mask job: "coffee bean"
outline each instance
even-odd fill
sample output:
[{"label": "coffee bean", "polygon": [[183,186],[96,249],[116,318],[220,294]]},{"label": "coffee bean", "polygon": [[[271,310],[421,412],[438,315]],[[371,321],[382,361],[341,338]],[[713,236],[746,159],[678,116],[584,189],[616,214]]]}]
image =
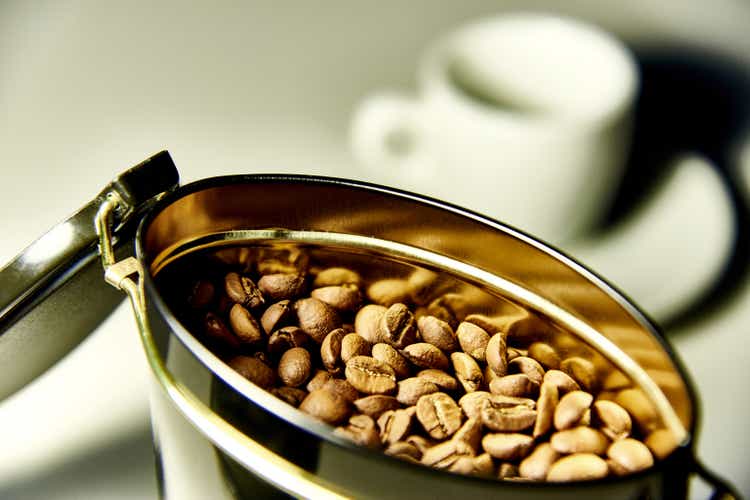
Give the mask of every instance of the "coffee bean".
[{"label": "coffee bean", "polygon": [[593,419],[595,423],[606,436],[613,441],[626,438],[630,435],[632,424],[630,416],[626,410],[616,403],[612,401],[601,400],[595,402],[593,406]]},{"label": "coffee bean", "polygon": [[459,381],[467,393],[473,392],[477,390],[481,387],[483,380],[482,372],[475,360],[470,356],[462,352],[455,352],[451,354],[451,360],[454,370]]},{"label": "coffee bean", "polygon": [[389,445],[385,450],[385,454],[403,459],[405,456],[417,461],[421,460],[422,452],[417,447],[412,444],[405,441],[399,441]]},{"label": "coffee bean", "polygon": [[417,418],[427,433],[435,439],[444,439],[452,435],[461,426],[462,420],[462,414],[461,410],[452,398],[446,394],[441,392],[431,394],[422,396],[417,403]]},{"label": "coffee bean", "polygon": [[346,419],[350,414],[350,410],[349,403],[344,399],[338,395],[325,389],[319,389],[309,393],[299,406],[301,410],[323,421],[332,425],[337,425]]},{"label": "coffee bean", "polygon": [[204,309],[212,303],[215,297],[215,287],[209,280],[198,280],[193,286],[189,295],[188,300],[189,306],[194,309]]},{"label": "coffee bean", "polygon": [[306,298],[296,301],[294,306],[296,311],[299,323],[299,327],[315,341],[320,344],[328,333],[342,325],[342,322],[336,310],[330,306],[314,298]]},{"label": "coffee bean", "polygon": [[635,422],[642,433],[647,434],[658,427],[658,417],[652,405],[640,389],[626,389],[619,392],[614,401],[624,408]]},{"label": "coffee bean", "polygon": [[235,304],[230,311],[229,320],[230,325],[237,338],[244,344],[256,344],[262,341],[264,337],[260,329],[260,325],[247,309],[240,304]]},{"label": "coffee bean", "polygon": [[485,356],[488,367],[498,376],[505,376],[507,373],[507,356],[506,333],[500,332],[493,335],[488,342],[486,349]]},{"label": "coffee bean", "polygon": [[534,395],[538,392],[539,386],[535,383],[525,374],[514,374],[495,379],[491,382],[489,388],[493,394],[497,394],[515,397],[530,397]]},{"label": "coffee bean", "polygon": [[338,373],[341,369],[341,356],[342,342],[345,335],[347,335],[346,331],[340,327],[329,332],[322,341],[320,350],[321,360],[326,369],[333,374]]},{"label": "coffee bean", "polygon": [[466,315],[467,304],[465,299],[461,295],[453,293],[447,293],[433,300],[427,307],[427,314],[434,316],[448,323],[454,330],[460,322]]},{"label": "coffee bean", "polygon": [[509,361],[508,366],[509,373],[522,373],[528,376],[531,381],[538,385],[541,385],[543,381],[544,371],[543,367],[534,359],[526,356],[519,356]]},{"label": "coffee bean", "polygon": [[299,387],[307,381],[310,375],[311,369],[311,359],[310,354],[306,349],[299,347],[295,347],[285,352],[279,361],[278,372],[279,379],[286,385],[292,387]]},{"label": "coffee bean", "polygon": [[297,408],[309,393],[307,391],[294,387],[283,386],[281,387],[272,388],[271,392],[279,398],[283,400],[287,403]]},{"label": "coffee bean", "polygon": [[366,340],[356,333],[348,333],[341,339],[341,349],[340,356],[344,364],[352,358],[359,355],[370,356],[371,352],[371,346]]},{"label": "coffee bean", "polygon": [[383,315],[380,321],[379,328],[385,342],[397,349],[402,349],[416,341],[417,337],[417,331],[416,320],[406,305],[402,303],[397,303],[390,306]]},{"label": "coffee bean", "polygon": [[309,255],[303,250],[293,244],[288,245],[280,245],[275,247],[263,248],[258,248],[257,267],[258,273],[262,275],[275,274],[302,274],[306,273],[309,265]]},{"label": "coffee bean", "polygon": [[204,331],[209,338],[223,346],[235,349],[239,349],[240,345],[239,339],[233,334],[221,319],[220,317],[209,311],[204,318]]},{"label": "coffee bean", "polygon": [[492,433],[484,436],[482,440],[482,448],[494,458],[502,460],[515,461],[524,458],[532,449],[534,442],[532,437],[524,434],[516,433]]},{"label": "coffee bean", "polygon": [[387,310],[387,308],[380,305],[368,304],[363,307],[356,313],[354,326],[357,333],[372,344],[376,344],[380,342],[384,342],[383,336],[380,330],[380,320]]},{"label": "coffee bean", "polygon": [[453,377],[444,371],[436,369],[425,369],[418,372],[417,376],[435,384],[443,391],[455,391],[458,387],[458,381]]},{"label": "coffee bean", "polygon": [[491,477],[495,474],[495,470],[494,463],[491,457],[487,452],[473,458],[473,469],[472,474],[487,477]]},{"label": "coffee bean", "polygon": [[309,342],[309,337],[299,328],[295,326],[286,326],[272,333],[269,338],[267,348],[269,353],[276,354],[282,354],[286,351],[292,348],[306,346]]},{"label": "coffee bean", "polygon": [[228,364],[232,368],[245,378],[263,388],[270,388],[275,382],[276,377],[273,369],[261,361],[253,357],[245,356],[236,356],[230,360]]},{"label": "coffee bean", "polygon": [[428,466],[439,469],[446,469],[453,465],[460,457],[471,457],[471,452],[470,448],[463,446],[458,441],[450,440],[438,444],[424,451],[421,459],[421,463]]},{"label": "coffee bean", "polygon": [[508,347],[506,351],[507,361],[510,361],[518,357],[525,356],[527,355],[527,351],[520,349],[512,347]]},{"label": "coffee bean", "polygon": [[419,268],[410,274],[407,280],[407,285],[411,299],[416,304],[422,305],[426,304],[439,293],[449,285],[446,280],[441,279],[441,275],[429,270]]},{"label": "coffee bean", "polygon": [[452,440],[462,441],[468,445],[472,450],[473,454],[477,454],[480,450],[483,426],[481,420],[477,418],[468,418],[453,436]]},{"label": "coffee bean", "polygon": [[350,359],[346,365],[345,374],[347,380],[359,391],[368,394],[388,394],[394,392],[396,388],[396,378],[393,369],[387,364],[383,362],[367,356],[357,356]]},{"label": "coffee bean", "polygon": [[341,286],[329,286],[315,289],[311,292],[311,296],[326,303],[331,306],[340,311],[349,312],[354,312],[360,307],[362,300],[361,294],[357,288],[349,285]]},{"label": "coffee bean", "polygon": [[466,394],[459,399],[459,404],[465,415],[469,418],[481,418],[481,409],[484,405],[484,401],[489,398],[490,394],[489,392],[481,391],[477,391]]},{"label": "coffee bean", "polygon": [[281,273],[277,274],[267,274],[261,277],[258,281],[258,287],[267,299],[274,301],[293,299],[299,296],[303,291],[305,283],[304,277],[299,274],[290,274]]},{"label": "coffee bean", "polygon": [[554,425],[557,430],[564,430],[577,426],[593,402],[593,396],[587,392],[581,391],[573,391],[564,395],[560,400],[555,410],[554,417]]},{"label": "coffee bean", "polygon": [[350,417],[347,425],[343,427],[338,427],[334,430],[334,434],[347,439],[359,445],[371,448],[380,448],[380,440],[376,425],[372,418],[366,415],[355,415]]},{"label": "coffee bean", "polygon": [[582,481],[598,479],[606,477],[609,471],[607,463],[601,458],[594,454],[588,453],[576,453],[559,459],[551,466],[546,479],[551,482],[559,482]]},{"label": "coffee bean", "polygon": [[558,369],[560,365],[561,360],[554,348],[549,344],[542,342],[533,342],[528,349],[528,356],[540,363],[545,370]]},{"label": "coffee bean", "polygon": [[592,453],[598,455],[603,455],[606,451],[610,441],[600,432],[589,427],[579,426],[574,428],[553,433],[550,439],[550,443],[556,451],[563,454],[582,453]]},{"label": "coffee bean", "polygon": [[553,463],[560,458],[560,454],[547,442],[540,444],[525,458],[521,462],[518,469],[518,473],[522,477],[538,481],[542,481],[546,478]]},{"label": "coffee bean", "polygon": [[391,346],[384,343],[377,343],[372,348],[372,357],[389,365],[394,371],[398,379],[401,379],[409,377],[411,372],[408,361]]},{"label": "coffee bean", "polygon": [[265,302],[261,292],[253,281],[249,277],[241,276],[235,272],[230,272],[225,277],[224,285],[226,294],[236,303],[242,304],[245,308],[252,309],[261,306]]},{"label": "coffee bean", "polygon": [[320,271],[315,277],[313,284],[314,287],[319,288],[330,286],[353,285],[359,287],[361,284],[361,276],[355,271],[350,269],[339,267],[332,267]]},{"label": "coffee bean", "polygon": [[580,357],[571,357],[564,360],[560,363],[560,369],[574,379],[580,386],[584,390],[590,392],[596,392],[597,386],[597,380],[595,366],[589,361]]},{"label": "coffee bean", "polygon": [[359,399],[360,395],[356,389],[347,381],[342,379],[332,378],[323,385],[323,389],[333,392],[349,402],[352,403]]},{"label": "coffee bean", "polygon": [[484,330],[475,324],[468,322],[463,322],[458,325],[456,333],[461,347],[463,351],[478,361],[484,363],[486,359],[486,351],[490,338],[489,334]]},{"label": "coffee bean", "polygon": [[333,378],[333,375],[328,372],[324,370],[317,370],[308,383],[306,387],[308,392],[312,392],[319,389],[322,389],[326,382],[327,382]]},{"label": "coffee bean", "polygon": [[398,382],[398,389],[396,397],[398,401],[402,404],[409,406],[415,405],[421,396],[439,391],[438,386],[421,377],[411,377]]},{"label": "coffee bean", "polygon": [[368,287],[366,293],[368,298],[373,302],[380,305],[388,307],[396,303],[408,302],[410,298],[408,282],[402,279],[384,279],[373,283]]},{"label": "coffee bean", "polygon": [[641,471],[651,467],[654,463],[652,455],[647,446],[640,441],[630,438],[625,438],[612,443],[607,450],[607,455],[610,460],[610,468],[618,475],[624,475]]},{"label": "coffee bean", "polygon": [[415,365],[421,368],[434,368],[442,370],[448,369],[449,365],[448,359],[443,352],[431,344],[421,342],[409,345],[402,351],[403,355],[411,362]]},{"label": "coffee bean", "polygon": [[500,464],[498,468],[498,479],[513,479],[519,477],[519,467],[513,463],[505,462]]},{"label": "coffee bean", "polygon": [[544,375],[543,382],[549,382],[556,386],[560,395],[563,395],[569,392],[580,390],[581,388],[578,383],[565,373],[559,370],[552,369],[547,371]]},{"label": "coffee bean", "polygon": [[422,454],[428,449],[437,444],[432,440],[420,435],[411,435],[405,438],[405,440],[408,443],[413,445],[420,450]]},{"label": "coffee bean", "polygon": [[559,397],[557,387],[553,384],[548,382],[541,385],[539,397],[537,403],[537,417],[532,434],[534,438],[538,438],[546,434],[552,428],[555,411],[559,401]]},{"label": "coffee bean", "polygon": [[489,399],[486,399],[480,411],[480,416],[482,424],[488,429],[499,432],[515,432],[524,430],[533,426],[537,415],[536,411],[524,405],[520,405],[508,407],[497,407],[492,405]]},{"label": "coffee bean", "polygon": [[400,404],[396,398],[392,396],[382,395],[371,395],[355,400],[354,403],[356,409],[360,412],[375,418],[379,417],[383,413],[390,410],[395,410],[400,408]]},{"label": "coffee bean", "polygon": [[260,318],[260,323],[264,331],[269,335],[273,332],[283,327],[290,325],[294,320],[294,313],[290,300],[283,300],[273,304],[267,308]]},{"label": "coffee bean", "polygon": [[433,316],[427,315],[419,318],[417,322],[418,328],[423,341],[431,344],[446,352],[453,352],[459,348],[458,340],[452,328],[448,323]]},{"label": "coffee bean", "polygon": [[387,411],[380,415],[377,422],[380,430],[380,439],[383,444],[392,444],[402,440],[407,436],[411,429],[415,412],[414,407],[411,408]]},{"label": "coffee bean", "polygon": [[655,457],[660,460],[664,460],[675,450],[678,445],[673,433],[666,429],[656,429],[646,436],[645,443],[654,456]]}]

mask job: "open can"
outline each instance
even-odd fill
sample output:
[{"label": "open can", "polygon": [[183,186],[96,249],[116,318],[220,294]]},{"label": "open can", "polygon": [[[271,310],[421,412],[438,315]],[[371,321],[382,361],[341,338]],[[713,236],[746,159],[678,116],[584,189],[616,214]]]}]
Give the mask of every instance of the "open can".
[{"label": "open can", "polygon": [[[698,418],[698,400],[685,369],[655,325],[634,304],[590,270],[533,237],[468,210],[415,194],[351,180],[305,176],[260,174],[210,178],[179,187],[178,173],[167,152],[161,152],[119,176],[84,208],[37,240],[0,271],[0,397],[5,397],[35,378],[81,341],[124,297],[115,288],[128,294],[155,383],[162,389],[161,397],[213,446],[225,480],[236,497],[375,498],[576,498],[686,498],[689,477],[696,473],[713,486],[715,497],[737,497],[730,486],[706,470],[694,456],[694,439]],[[352,260],[422,269],[442,274],[485,297],[491,297],[513,310],[524,311],[546,325],[541,338],[572,354],[587,356],[608,373],[619,375],[641,396],[646,411],[653,415],[653,429],[668,435],[674,444],[651,468],[626,476],[568,483],[533,483],[464,476],[409,463],[353,444],[333,433],[332,428],[294,408],[239,375],[191,333],[170,298],[170,274],[197,255],[245,247],[274,248],[280,246]],[[57,320],[61,313],[86,301],[86,314],[70,315],[65,323]],[[155,448],[161,450],[159,415],[154,411]],[[45,325],[54,323],[56,339],[50,343]]]}]

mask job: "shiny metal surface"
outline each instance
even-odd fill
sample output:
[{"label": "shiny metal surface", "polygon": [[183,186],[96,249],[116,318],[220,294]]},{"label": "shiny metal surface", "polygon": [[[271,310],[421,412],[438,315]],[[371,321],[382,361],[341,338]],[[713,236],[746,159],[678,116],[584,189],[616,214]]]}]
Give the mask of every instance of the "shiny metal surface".
[{"label": "shiny metal surface", "polygon": [[79,343],[121,302],[122,298],[101,280],[94,220],[96,213],[109,197],[115,196],[122,201],[113,215],[113,240],[120,255],[132,254],[132,239],[138,220],[153,203],[153,197],[178,185],[178,173],[167,152],[162,152],[120,175],[87,205],[34,242],[0,270],[0,400],[15,392],[42,373]]}]

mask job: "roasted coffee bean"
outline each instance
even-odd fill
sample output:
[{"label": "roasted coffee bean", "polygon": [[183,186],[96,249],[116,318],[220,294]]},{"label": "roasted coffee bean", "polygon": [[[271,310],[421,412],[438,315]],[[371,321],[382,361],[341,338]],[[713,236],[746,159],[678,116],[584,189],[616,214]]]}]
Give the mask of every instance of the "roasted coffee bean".
[{"label": "roasted coffee bean", "polygon": [[596,392],[597,386],[597,380],[595,367],[591,362],[586,359],[579,357],[571,357],[564,360],[560,363],[560,369],[574,379],[580,386],[584,390],[590,392]]},{"label": "roasted coffee bean", "polygon": [[320,350],[321,360],[326,369],[333,374],[338,373],[341,369],[341,358],[342,342],[345,335],[347,335],[346,331],[340,327],[329,332],[322,341]]},{"label": "roasted coffee bean", "polygon": [[513,374],[492,380],[489,387],[490,391],[494,394],[516,397],[529,397],[534,396],[538,392],[539,386],[535,383],[525,374]]},{"label": "roasted coffee bean", "polygon": [[372,418],[366,415],[355,415],[350,417],[347,425],[342,427],[338,427],[334,430],[334,434],[347,439],[359,445],[371,448],[380,448],[380,439],[375,422]]},{"label": "roasted coffee bean", "polygon": [[356,287],[348,285],[340,286],[329,286],[315,289],[311,292],[311,296],[326,303],[331,306],[340,311],[349,312],[354,312],[359,308],[362,302],[362,295]]},{"label": "roasted coffee bean", "polygon": [[550,439],[550,443],[555,450],[561,454],[584,453],[592,453],[598,455],[603,455],[606,451],[609,445],[609,441],[600,431],[584,426],[579,426],[574,428],[553,433]]},{"label": "roasted coffee bean", "polygon": [[498,468],[498,479],[513,479],[519,477],[519,467],[513,463],[507,462],[502,462]]},{"label": "roasted coffee bean", "polygon": [[518,472],[521,477],[537,481],[542,481],[546,478],[553,463],[560,458],[560,454],[547,442],[538,445],[534,449],[527,457],[522,460],[518,468]]},{"label": "roasted coffee bean", "polygon": [[632,424],[630,416],[626,410],[616,403],[612,401],[600,400],[593,403],[593,413],[592,418],[595,424],[607,437],[613,441],[626,438],[630,435]]},{"label": "roasted coffee bean", "polygon": [[647,434],[658,427],[658,417],[653,407],[650,402],[640,389],[626,389],[619,392],[615,398],[615,402],[624,408],[635,422],[642,433]]},{"label": "roasted coffee bean", "polygon": [[542,342],[533,342],[528,349],[528,356],[540,363],[545,370],[558,369],[560,365],[561,360],[554,348],[549,344]]},{"label": "roasted coffee bean", "polygon": [[387,364],[383,362],[367,356],[357,356],[350,359],[346,365],[345,374],[347,380],[359,391],[368,394],[388,394],[394,392],[396,388],[396,378],[393,369]]},{"label": "roasted coffee bean", "polygon": [[480,416],[482,424],[489,429],[498,432],[515,432],[527,429],[534,425],[537,415],[536,411],[524,405],[520,405],[508,407],[496,407],[487,399],[484,403],[480,411]]},{"label": "roasted coffee bean", "polygon": [[261,277],[258,281],[258,287],[267,299],[274,301],[293,299],[299,296],[304,291],[305,280],[303,276],[299,274],[288,274],[281,273],[277,274],[267,274]]},{"label": "roasted coffee bean", "polygon": [[448,353],[455,351],[459,348],[458,340],[454,331],[448,323],[433,316],[427,315],[419,318],[417,322],[418,328],[423,341],[431,344]]},{"label": "roasted coffee bean", "polygon": [[409,293],[412,300],[415,304],[423,305],[429,302],[444,289],[449,286],[448,281],[442,279],[440,274],[424,269],[420,268],[415,270],[408,277],[407,282]]},{"label": "roasted coffee bean", "polygon": [[487,344],[485,356],[488,367],[497,375],[501,377],[507,375],[507,355],[506,334],[503,332],[498,332],[491,337]]},{"label": "roasted coffee bean", "polygon": [[546,434],[552,428],[555,411],[559,401],[558,390],[554,384],[548,382],[541,384],[539,396],[537,403],[537,417],[532,434],[534,438],[538,438]]},{"label": "roasted coffee bean", "polygon": [[366,356],[370,356],[371,352],[371,345],[362,337],[355,333],[348,333],[342,338],[340,354],[342,362],[346,363],[353,357],[362,355]]},{"label": "roasted coffee bean", "polygon": [[352,403],[359,399],[360,395],[358,391],[346,380],[336,378],[332,378],[323,385],[323,389],[328,390],[340,396],[349,402]]},{"label": "roasted coffee bean", "polygon": [[432,440],[420,435],[411,435],[405,438],[405,440],[408,443],[413,445],[420,450],[422,454],[428,449],[437,444]]},{"label": "roasted coffee bean", "polygon": [[262,275],[283,273],[288,274],[296,273],[301,274],[306,273],[309,266],[309,255],[302,249],[292,244],[288,245],[279,245],[275,247],[263,248],[258,248],[257,265],[257,272]]},{"label": "roasted coffee bean", "polygon": [[494,458],[502,460],[515,461],[522,459],[531,451],[534,441],[532,437],[525,434],[515,433],[491,433],[485,435],[482,441],[482,448]]},{"label": "roasted coffee bean", "polygon": [[417,401],[424,395],[433,393],[439,390],[438,386],[424,378],[418,377],[411,377],[398,382],[398,389],[396,397],[401,404],[408,406],[416,405]]},{"label": "roasted coffee bean", "polygon": [[256,344],[262,341],[264,337],[261,331],[260,326],[257,321],[245,307],[237,303],[231,308],[229,316],[229,322],[232,329],[238,339],[244,344]]},{"label": "roasted coffee bean", "polygon": [[281,328],[289,325],[294,322],[294,312],[290,300],[283,300],[273,304],[267,308],[260,318],[260,323],[264,331],[269,335]]},{"label": "roasted coffee bean", "polygon": [[411,430],[415,414],[415,410],[412,406],[411,408],[387,411],[380,415],[377,421],[380,432],[380,439],[383,444],[392,444],[396,442],[401,441],[408,435]]},{"label": "roasted coffee bean", "polygon": [[204,331],[208,337],[222,345],[230,348],[237,349],[240,347],[239,339],[233,334],[221,319],[220,317],[209,311],[204,318]]},{"label": "roasted coffee bean", "polygon": [[476,391],[471,393],[468,393],[461,397],[458,402],[465,415],[469,418],[482,418],[480,413],[485,400],[489,398],[491,394],[485,391]]},{"label": "roasted coffee bean", "polygon": [[380,342],[384,342],[383,336],[380,330],[380,320],[387,310],[384,306],[372,304],[368,304],[363,307],[356,313],[354,326],[357,333],[372,344],[376,344]]},{"label": "roasted coffee bean", "polygon": [[236,356],[230,360],[228,364],[232,368],[245,378],[263,388],[269,388],[275,384],[276,377],[273,369],[261,361],[253,357],[245,356]]},{"label": "roasted coffee bean", "polygon": [[416,341],[417,337],[417,328],[416,321],[413,315],[406,305],[402,303],[397,303],[390,306],[383,315],[380,320],[379,328],[385,342],[397,349],[402,349]]},{"label": "roasted coffee bean", "polygon": [[325,389],[319,389],[309,393],[305,399],[301,403],[299,409],[323,421],[332,425],[337,425],[345,420],[350,414],[350,406],[348,402],[340,396],[332,392]]},{"label": "roasted coffee bean", "polygon": [[385,450],[385,454],[399,458],[404,459],[404,457],[408,457],[419,462],[422,456],[422,452],[414,445],[405,441],[399,441],[389,445]]},{"label": "roasted coffee bean", "polygon": [[295,347],[285,352],[279,361],[278,372],[279,379],[286,385],[292,387],[299,387],[309,379],[312,365],[310,354],[306,349],[299,347]]},{"label": "roasted coffee bean", "polygon": [[442,370],[448,369],[449,365],[448,359],[443,352],[433,345],[424,342],[420,342],[409,345],[403,349],[402,353],[413,364],[421,368],[434,368]]},{"label": "roasted coffee bean", "polygon": [[342,322],[336,310],[330,306],[314,298],[307,298],[296,301],[294,306],[296,311],[300,328],[306,333],[316,342],[320,344],[328,333],[337,328],[341,327]]},{"label": "roasted coffee bean", "polygon": [[462,411],[452,398],[446,394],[441,392],[431,394],[422,396],[417,403],[416,412],[419,421],[427,433],[434,439],[444,439],[450,436],[458,430],[462,423]]},{"label": "roasted coffee bean", "polygon": [[525,356],[527,355],[527,351],[525,350],[512,347],[508,347],[506,352],[507,360],[510,361],[518,357]]},{"label": "roasted coffee bean", "polygon": [[646,445],[639,441],[631,438],[624,438],[613,443],[609,447],[607,452],[610,468],[618,475],[624,475],[641,471],[651,467],[654,463],[652,454]]},{"label": "roasted coffee bean", "polygon": [[281,387],[272,388],[271,392],[279,398],[283,400],[287,403],[297,408],[309,393],[307,391],[294,387],[283,386]]},{"label": "roasted coffee bean", "polygon": [[320,271],[315,277],[312,285],[316,288],[331,286],[352,285],[357,286],[361,286],[361,276],[355,271],[350,269],[339,267],[332,267]]},{"label": "roasted coffee bean", "polygon": [[589,409],[593,401],[593,396],[587,392],[581,391],[573,391],[564,395],[560,400],[555,410],[554,417],[554,425],[557,430],[563,430],[571,428],[578,424],[584,416],[585,412]]},{"label": "roasted coffee bean", "polygon": [[402,279],[384,279],[374,283],[368,287],[366,293],[368,298],[373,302],[380,305],[388,307],[396,303],[401,303],[408,302],[410,298],[408,282]]},{"label": "roasted coffee bean", "polygon": [[455,391],[458,387],[458,381],[453,377],[444,371],[436,369],[425,369],[418,372],[417,376],[435,384],[443,391]]},{"label": "roasted coffee bean", "polygon": [[465,391],[469,393],[476,391],[480,388],[483,382],[483,377],[482,372],[474,358],[462,352],[455,352],[451,354],[451,360],[455,374]]},{"label": "roasted coffee bean", "polygon": [[544,375],[543,382],[549,382],[557,387],[559,395],[563,395],[569,392],[580,390],[581,388],[578,383],[565,373],[559,370],[552,369],[547,371]]},{"label": "roasted coffee bean", "polygon": [[667,458],[676,448],[678,444],[672,432],[666,429],[657,429],[648,434],[644,442],[655,457],[660,460]]},{"label": "roasted coffee bean", "polygon": [[400,408],[400,404],[396,398],[392,396],[382,395],[371,395],[355,400],[354,404],[357,410],[362,413],[370,416],[374,418],[378,418],[383,413],[387,411],[399,409]]},{"label": "roasted coffee bean", "polygon": [[495,474],[495,470],[494,463],[491,456],[487,453],[483,453],[473,458],[473,469],[472,474],[474,475],[486,477],[491,477]]},{"label": "roasted coffee bean", "polygon": [[449,440],[435,445],[424,451],[421,459],[421,463],[428,466],[439,469],[446,469],[453,465],[460,457],[472,457],[470,448],[461,445],[461,443],[453,440]]},{"label": "roasted coffee bean", "polygon": [[229,298],[249,309],[253,309],[264,304],[264,299],[261,292],[253,281],[249,278],[230,271],[225,277],[224,286],[225,284],[225,291]]},{"label": "roasted coffee bean", "polygon": [[287,326],[273,332],[269,338],[267,348],[269,353],[276,354],[282,354],[286,351],[292,348],[306,346],[309,342],[309,337],[299,328],[295,326]]},{"label": "roasted coffee bean", "polygon": [[546,480],[552,482],[559,482],[582,481],[598,479],[606,477],[609,471],[607,463],[597,455],[589,453],[578,453],[559,458],[550,468]]},{"label": "roasted coffee bean", "polygon": [[486,351],[490,338],[489,334],[479,326],[469,322],[463,322],[458,325],[456,333],[460,345],[463,351],[478,361],[484,363],[486,359]]},{"label": "roasted coffee bean", "polygon": [[378,343],[373,346],[371,352],[372,357],[389,365],[394,371],[398,379],[401,379],[409,377],[411,372],[408,361],[391,346],[384,343]]},{"label": "roasted coffee bean", "polygon": [[483,426],[481,420],[477,418],[470,418],[465,421],[455,434],[453,435],[452,440],[461,441],[467,444],[472,450],[473,454],[479,454],[481,442]]},{"label": "roasted coffee bean", "polygon": [[496,374],[490,367],[489,365],[484,367],[483,374],[483,385],[482,389],[489,390],[489,387],[493,380],[497,379],[502,378],[501,376]]},{"label": "roasted coffee bean", "polygon": [[544,374],[544,369],[537,361],[532,358],[525,356],[519,356],[509,361],[508,366],[509,373],[522,373],[528,376],[531,381],[538,385],[542,385]]},{"label": "roasted coffee bean", "polygon": [[312,392],[319,389],[322,389],[326,383],[333,378],[333,375],[328,372],[324,370],[317,370],[308,383],[306,387],[307,391]]},{"label": "roasted coffee bean", "polygon": [[203,309],[209,306],[213,302],[215,295],[215,287],[210,281],[204,280],[198,280],[193,286],[188,297],[188,303],[191,308],[196,309]]}]

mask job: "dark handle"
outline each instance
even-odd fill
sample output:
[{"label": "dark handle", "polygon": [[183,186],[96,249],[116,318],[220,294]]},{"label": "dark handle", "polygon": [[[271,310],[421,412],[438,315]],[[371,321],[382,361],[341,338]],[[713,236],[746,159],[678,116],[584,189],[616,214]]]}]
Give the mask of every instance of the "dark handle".
[{"label": "dark handle", "polygon": [[708,469],[697,459],[693,459],[693,472],[697,474],[702,480],[713,488],[710,498],[712,500],[740,500],[743,498],[726,479],[722,478]]}]

